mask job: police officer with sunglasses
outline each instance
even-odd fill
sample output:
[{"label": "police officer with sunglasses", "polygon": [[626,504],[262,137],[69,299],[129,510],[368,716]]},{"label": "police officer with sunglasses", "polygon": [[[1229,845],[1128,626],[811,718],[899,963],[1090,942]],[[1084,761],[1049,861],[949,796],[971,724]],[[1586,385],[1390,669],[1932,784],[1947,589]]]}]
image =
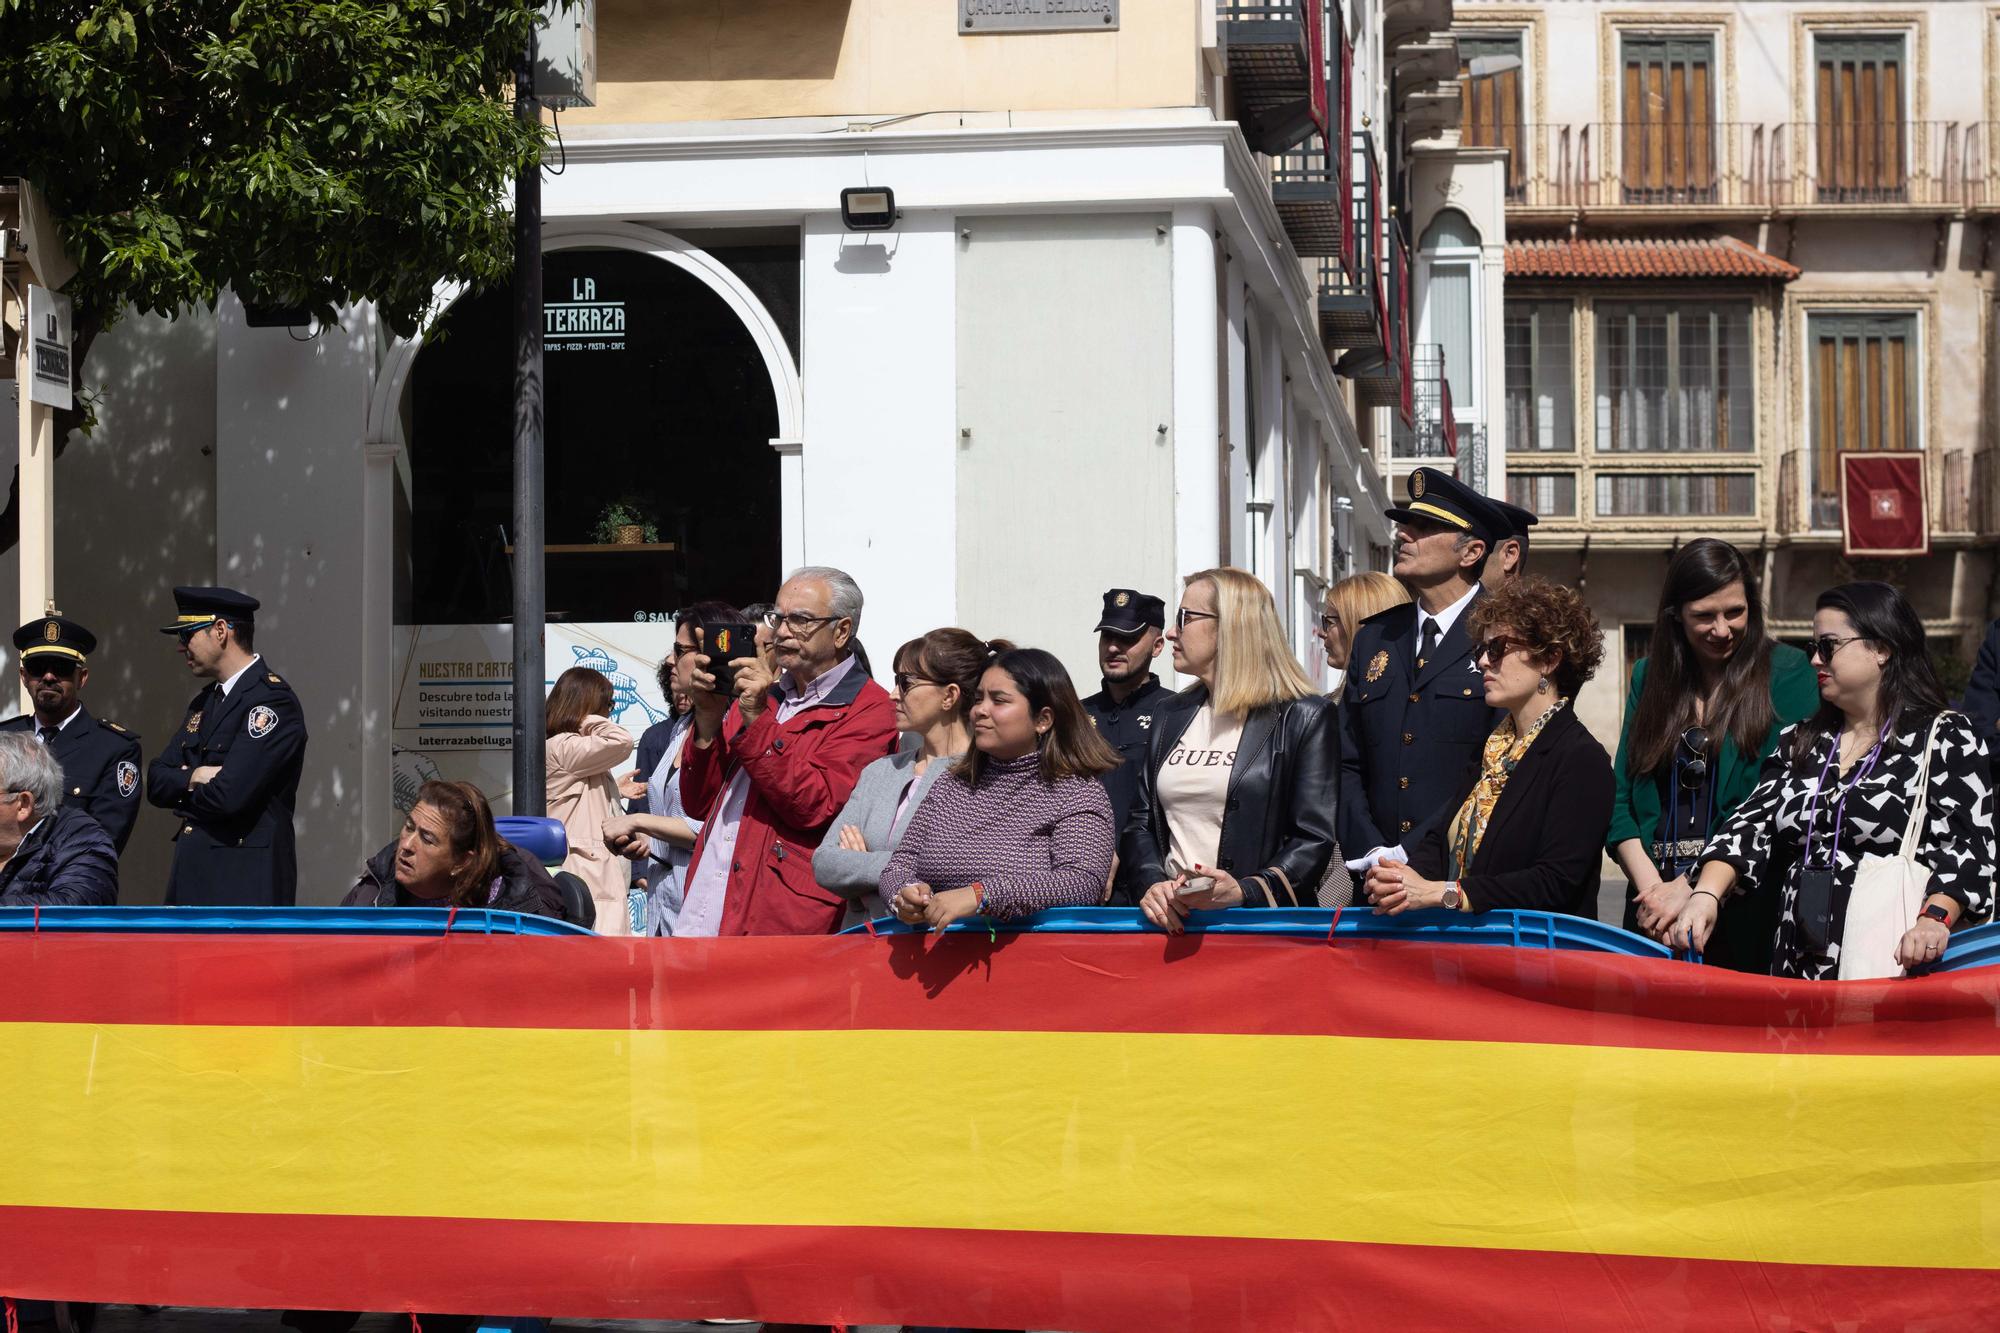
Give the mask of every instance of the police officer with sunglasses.
[{"label": "police officer with sunglasses", "polygon": [[13,634],[21,680],[32,701],[32,712],[0,722],[0,731],[31,732],[55,757],[64,775],[63,804],[84,809],[104,827],[121,853],[131,834],[139,809],[142,752],[138,735],[116,723],[94,717],[83,703],[82,692],[89,679],[88,656],[96,650],[97,638],[89,629],[51,609],[49,613],[19,627]]}]

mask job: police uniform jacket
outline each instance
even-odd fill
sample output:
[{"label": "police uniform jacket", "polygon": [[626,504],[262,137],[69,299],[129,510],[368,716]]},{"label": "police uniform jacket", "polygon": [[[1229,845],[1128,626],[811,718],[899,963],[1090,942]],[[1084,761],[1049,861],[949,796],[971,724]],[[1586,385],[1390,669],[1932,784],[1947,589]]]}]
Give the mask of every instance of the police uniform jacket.
[{"label": "police uniform jacket", "polygon": [[[1340,736],[1331,701],[1312,695],[1254,709],[1246,716],[1227,786],[1216,861],[1244,887],[1244,907],[1315,906],[1318,886],[1336,847],[1334,811],[1340,766]],[[1166,700],[1156,714],[1142,762],[1135,765],[1136,795],[1119,843],[1122,871],[1114,901],[1136,906],[1151,885],[1169,878],[1165,864],[1170,837],[1155,781],[1162,766],[1209,696],[1206,687],[1198,684]]]},{"label": "police uniform jacket", "polygon": [[1114,702],[1107,688],[1081,701],[1102,737],[1124,758],[1120,767],[1102,777],[1110,800],[1114,830],[1122,829],[1134,798],[1137,780],[1135,770],[1144,757],[1152,728],[1160,711],[1175,696],[1150,672],[1143,683],[1121,703]]},{"label": "police uniform jacket", "polygon": [[1367,619],[1355,632],[1340,711],[1343,737],[1338,834],[1348,856],[1361,856],[1378,847],[1400,846],[1412,853],[1432,827],[1452,816],[1460,779],[1503,713],[1487,706],[1470,636],[1471,605],[1455,619],[1421,669],[1417,664],[1420,635],[1419,608],[1408,602]]},{"label": "police uniform jacket", "polygon": [[[64,808],[81,808],[93,817],[109,832],[118,851],[122,852],[130,836],[139,810],[143,758],[139,737],[114,723],[99,721],[82,705],[66,725],[49,737],[48,749],[64,771]],[[0,731],[34,733],[35,719],[32,712],[0,723]]]},{"label": "police uniform jacket", "polygon": [[[184,723],[148,769],[147,799],[181,818],[166,898],[168,905],[195,906],[293,905],[296,894],[296,859],[293,814],[307,739],[302,707],[290,687],[259,658],[224,697],[218,681],[207,686],[191,700]],[[189,786],[189,774],[203,765],[220,765],[221,771],[207,783]]]},{"label": "police uniform jacket", "polygon": [[60,805],[29,831],[15,852],[0,868],[0,906],[99,906],[115,904],[118,893],[118,858],[109,832],[81,807]]}]

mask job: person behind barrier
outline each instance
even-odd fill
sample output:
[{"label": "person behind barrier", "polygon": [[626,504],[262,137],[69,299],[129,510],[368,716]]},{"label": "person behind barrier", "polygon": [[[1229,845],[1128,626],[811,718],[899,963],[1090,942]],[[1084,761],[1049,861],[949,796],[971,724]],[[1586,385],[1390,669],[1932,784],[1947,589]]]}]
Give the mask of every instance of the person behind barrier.
[{"label": "person behind barrier", "polygon": [[0,733],[0,854],[6,858],[0,869],[0,906],[100,906],[114,904],[118,895],[117,852],[110,833],[80,805],[63,806],[64,773],[55,757],[29,734]]},{"label": "person behind barrier", "polygon": [[1605,832],[1611,817],[1613,782],[1609,755],[1578,719],[1570,703],[1603,660],[1602,631],[1577,591],[1536,578],[1508,582],[1480,600],[1469,620],[1481,666],[1484,703],[1504,713],[1472,767],[1462,775],[1450,819],[1431,830],[1405,863],[1390,859],[1371,869],[1366,880],[1367,897],[1380,915],[1436,906],[1471,913],[1499,909],[1531,909],[1594,918]]},{"label": "person behind barrier", "polygon": [[1411,601],[1409,590],[1393,577],[1383,572],[1364,572],[1338,581],[1328,589],[1319,624],[1319,634],[1333,678],[1328,694],[1337,703],[1342,696],[1350,661],[1353,634],[1363,622],[1384,611]]},{"label": "person behind barrier", "polygon": [[881,876],[913,816],[939,777],[970,748],[970,711],[991,655],[987,644],[962,628],[939,628],[901,646],[894,659],[896,717],[906,743],[895,753],[875,761],[862,770],[853,793],[814,855],[813,870],[819,885],[847,896],[855,905],[850,915],[863,920],[888,912],[879,890]]},{"label": "person behind barrier", "polygon": [[562,919],[560,889],[538,862],[498,836],[490,806],[482,792],[471,783],[432,780],[423,784],[397,838],[369,859],[341,907],[459,907],[514,911]]},{"label": "person behind barrier", "polygon": [[1321,695],[1292,656],[1269,589],[1245,570],[1224,567],[1189,575],[1170,637],[1174,669],[1196,680],[1162,709],[1137,772],[1137,798],[1122,832],[1122,900],[1138,906],[1151,923],[1178,934],[1189,911],[1235,907],[1313,906],[1336,849],[1335,806],[1339,767],[1339,739],[1333,703]]},{"label": "person behind barrier", "polygon": [[[1666,938],[1675,949],[1704,949],[1722,912],[1742,910],[1743,896],[1774,895],[1780,904],[1772,974],[1809,979],[1883,975],[1936,961],[1953,927],[1990,916],[1995,853],[1994,812],[1984,749],[1968,718],[1949,710],[1927,651],[1923,624],[1900,593],[1884,582],[1856,582],[1829,589],[1817,598],[1812,649],[1822,705],[1811,717],[1784,730],[1755,790],[1724,823],[1702,855],[1694,890]],[[1882,940],[1878,956],[1844,958],[1850,897],[1864,856],[1898,858],[1914,811],[1921,822],[1913,859],[1931,875],[1917,918],[1892,945]],[[1864,904],[1863,919],[1880,924]]]},{"label": "person behind barrier", "polygon": [[1134,796],[1136,763],[1143,754],[1157,710],[1173,693],[1161,684],[1151,667],[1164,645],[1164,603],[1160,598],[1122,587],[1106,591],[1097,628],[1101,689],[1081,703],[1108,743],[1122,755],[1123,763],[1105,778],[1115,828],[1121,828]]},{"label": "person behind barrier", "polygon": [[138,736],[117,723],[93,717],[80,696],[90,677],[88,657],[97,647],[96,635],[78,623],[53,612],[19,627],[13,637],[19,659],[20,678],[31,699],[32,712],[0,722],[0,730],[32,734],[54,753],[65,776],[65,801],[90,813],[111,833],[115,845],[122,854],[138,815],[143,757]]},{"label": "person behind barrier", "polygon": [[[681,786],[685,810],[704,822],[688,876],[678,935],[823,934],[839,929],[849,899],[814,880],[811,856],[852,794],[861,770],[897,746],[894,701],[861,667],[852,651],[863,608],[862,591],[847,573],[827,566],[794,570],[779,591],[771,618],[771,649],[723,664],[698,651],[690,657],[696,720],[691,742],[683,755]],[[717,692],[716,668],[733,671],[733,695]]]},{"label": "person behind barrier", "polygon": [[615,694],[610,679],[592,668],[576,666],[562,672],[548,696],[545,718],[546,815],[563,821],[569,850],[561,868],[587,884],[596,908],[596,931],[610,936],[634,933],[627,901],[629,861],[607,850],[604,832],[606,821],[619,813],[616,770],[634,751],[633,737],[610,718]]},{"label": "person behind barrier", "polygon": [[[1631,881],[1623,926],[1657,936],[1680,915],[1692,890],[1691,875],[1709,838],[1755,787],[1762,758],[1775,747],[1780,729],[1812,714],[1820,704],[1816,679],[1804,653],[1767,636],[1757,573],[1741,551],[1720,539],[1699,538],[1682,547],[1669,564],[1658,604],[1649,654],[1633,666],[1615,765],[1616,789],[1606,847]],[[1748,900],[1722,920],[1707,952],[1709,961],[1741,971],[1768,973],[1776,928],[1776,896]]]},{"label": "person behind barrier", "polygon": [[1115,840],[1103,777],[1121,760],[1084,712],[1066,669],[1050,652],[995,641],[970,711],[972,749],[937,782],[916,811],[880,877],[880,891],[898,920],[937,929],[976,914],[1007,921],[1050,907],[1098,905],[1111,869]]},{"label": "person behind barrier", "polygon": [[1530,529],[1538,524],[1539,517],[1528,509],[1494,497],[1487,497],[1488,503],[1502,516],[1505,530],[1498,536],[1487,573],[1487,584],[1496,587],[1505,582],[1525,576],[1530,543]]}]

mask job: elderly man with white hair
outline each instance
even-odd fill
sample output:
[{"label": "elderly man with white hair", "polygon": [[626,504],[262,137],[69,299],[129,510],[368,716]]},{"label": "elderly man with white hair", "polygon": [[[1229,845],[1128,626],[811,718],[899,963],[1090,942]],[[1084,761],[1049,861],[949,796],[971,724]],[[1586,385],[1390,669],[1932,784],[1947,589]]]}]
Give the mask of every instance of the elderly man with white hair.
[{"label": "elderly man with white hair", "polygon": [[687,890],[675,936],[826,934],[838,930],[848,902],[842,893],[820,887],[812,869],[813,854],[852,793],[862,768],[893,751],[898,737],[894,702],[870,677],[854,655],[863,597],[851,576],[831,567],[805,567],[788,576],[764,622],[773,630],[771,646],[734,663],[734,695],[717,694],[710,659],[699,654],[692,664],[694,727],[682,758],[681,792],[684,811],[704,823],[687,872]]},{"label": "elderly man with white hair", "polygon": [[114,904],[118,894],[118,860],[112,835],[80,806],[62,806],[64,779],[57,759],[28,733],[0,733],[0,854],[6,858],[0,869],[0,906],[86,906]]}]

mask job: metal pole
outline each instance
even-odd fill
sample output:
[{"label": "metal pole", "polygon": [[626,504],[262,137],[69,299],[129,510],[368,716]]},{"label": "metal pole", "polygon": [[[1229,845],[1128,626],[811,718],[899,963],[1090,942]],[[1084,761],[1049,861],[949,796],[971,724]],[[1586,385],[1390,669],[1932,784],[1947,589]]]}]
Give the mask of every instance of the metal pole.
[{"label": "metal pole", "polygon": [[[538,816],[545,812],[544,726],[545,708],[544,682],[545,568],[543,505],[544,475],[544,375],[540,169],[538,163],[521,173],[516,182],[514,295],[515,375],[513,573],[513,812]],[[539,125],[539,106],[534,93],[535,38],[531,33],[524,59],[516,74],[516,115]]]}]

